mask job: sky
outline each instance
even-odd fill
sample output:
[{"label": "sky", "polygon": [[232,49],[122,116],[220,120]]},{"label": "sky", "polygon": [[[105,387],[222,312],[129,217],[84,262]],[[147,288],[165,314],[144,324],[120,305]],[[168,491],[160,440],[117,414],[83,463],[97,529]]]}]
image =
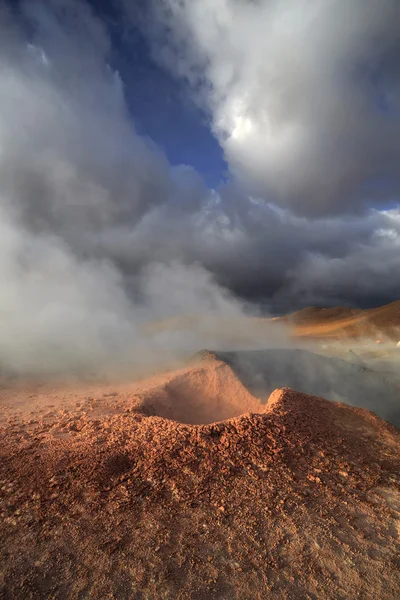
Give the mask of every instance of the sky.
[{"label": "sky", "polygon": [[10,333],[0,344],[0,353],[17,355],[39,343],[50,357],[61,337],[70,357],[77,354],[76,341],[79,331],[82,357],[94,346],[101,357],[104,340],[123,351],[120,339],[137,337],[139,325],[153,319],[202,313],[215,317],[251,311],[278,315],[310,305],[371,307],[400,299],[400,170],[400,5],[397,0],[162,0],[94,0],[0,1],[0,246],[0,311]]},{"label": "sky", "polygon": [[[136,131],[141,135],[150,137],[166,154],[171,165],[188,164],[194,167],[202,176],[207,186],[215,187],[228,179],[228,171],[222,148],[210,129],[210,118],[206,111],[193,102],[186,85],[161,65],[152,55],[152,48],[143,28],[135,18],[128,18],[121,2],[113,0],[108,2],[95,0],[90,0],[89,4],[95,14],[102,22],[112,42],[109,60],[112,68],[118,71],[124,83],[126,100]],[[140,8],[140,2],[130,2],[130,7]]]}]

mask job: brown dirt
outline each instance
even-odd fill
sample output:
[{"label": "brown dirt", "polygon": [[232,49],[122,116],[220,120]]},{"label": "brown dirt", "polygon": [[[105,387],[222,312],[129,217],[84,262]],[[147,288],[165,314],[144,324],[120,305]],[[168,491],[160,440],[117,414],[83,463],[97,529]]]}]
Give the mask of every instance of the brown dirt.
[{"label": "brown dirt", "polygon": [[[400,477],[400,431],[369,412],[285,389],[273,392],[266,408],[247,391],[224,362],[212,360],[142,382],[110,387],[92,384],[46,385],[6,384],[1,393],[3,417],[0,441],[1,544],[0,551],[0,597],[4,599],[207,599],[387,599],[395,599],[400,585]],[[226,420],[210,424],[214,418]]]}]

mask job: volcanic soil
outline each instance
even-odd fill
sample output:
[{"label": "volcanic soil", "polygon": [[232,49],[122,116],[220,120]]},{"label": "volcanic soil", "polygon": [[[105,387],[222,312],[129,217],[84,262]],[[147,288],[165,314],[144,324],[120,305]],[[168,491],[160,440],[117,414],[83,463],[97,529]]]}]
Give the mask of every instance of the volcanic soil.
[{"label": "volcanic soil", "polygon": [[173,600],[248,599],[395,599],[400,588],[400,430],[368,411],[286,389],[275,390],[265,404],[253,394],[226,362],[208,354],[201,362],[140,382],[125,384],[3,382],[1,391],[0,478],[1,507],[0,596],[3,600],[54,599],[169,599]]}]

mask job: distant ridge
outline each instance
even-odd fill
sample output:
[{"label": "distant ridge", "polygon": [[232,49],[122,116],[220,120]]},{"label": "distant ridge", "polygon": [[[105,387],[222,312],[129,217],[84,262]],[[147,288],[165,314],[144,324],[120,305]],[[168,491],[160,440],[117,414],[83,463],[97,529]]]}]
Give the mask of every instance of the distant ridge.
[{"label": "distant ridge", "polygon": [[348,337],[354,338],[363,336],[374,337],[382,335],[398,341],[400,337],[400,300],[372,309],[358,309],[342,307],[324,308],[308,307],[277,319],[294,327],[297,336],[312,337],[329,337],[333,338]]},{"label": "distant ridge", "polygon": [[340,319],[345,319],[359,316],[365,312],[361,309],[356,309],[344,307],[336,307],[326,308],[311,306],[289,314],[283,317],[283,320],[289,323],[303,324],[304,323],[315,323],[333,321]]}]

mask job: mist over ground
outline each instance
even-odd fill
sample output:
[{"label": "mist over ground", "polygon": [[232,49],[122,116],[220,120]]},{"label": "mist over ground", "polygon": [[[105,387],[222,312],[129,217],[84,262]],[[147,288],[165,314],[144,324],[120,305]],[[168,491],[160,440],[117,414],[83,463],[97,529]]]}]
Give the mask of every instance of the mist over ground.
[{"label": "mist over ground", "polygon": [[266,402],[271,394],[277,388],[289,387],[303,393],[368,409],[374,411],[377,415],[399,427],[400,423],[399,392],[399,379],[397,374],[383,372],[379,373],[363,365],[336,357],[319,355],[304,349],[275,348],[267,350],[258,350],[231,352],[216,352],[216,357],[228,364],[250,392]]},{"label": "mist over ground", "polygon": [[[313,304],[378,304],[394,299],[400,288],[400,211],[385,205],[398,194],[394,163],[398,156],[399,73],[391,66],[399,46],[396,3],[382,2],[377,20],[372,4],[355,2],[348,21],[357,24],[339,34],[339,16],[331,37],[324,36],[337,2],[323,2],[314,23],[295,11],[285,31],[277,27],[262,37],[258,29],[250,44],[249,31],[259,19],[280,25],[287,2],[220,2],[213,8],[206,3],[204,13],[209,22],[195,20],[199,4],[167,2],[152,6],[152,20],[141,24],[156,57],[159,25],[170,26],[163,8],[170,8],[174,17],[167,68],[172,69],[174,51],[191,32],[193,45],[184,60],[175,61],[175,74],[194,82],[205,61],[204,80],[215,96],[199,93],[231,168],[231,179],[217,189],[208,189],[199,173],[189,165],[172,166],[152,140],[139,136],[125,99],[124,83],[111,62],[112,42],[104,22],[84,0],[21,3],[11,9],[2,3],[0,25],[0,361],[5,369],[39,372],[93,370],[120,365],[159,363],[181,358],[202,347],[265,346],[266,332],[249,331],[246,317]],[[364,86],[368,79],[353,77],[331,96],[332,72],[355,65],[359,57],[379,63],[387,110],[375,105],[358,112],[359,103],[368,103],[372,91]],[[280,141],[266,133],[264,119],[273,114],[277,133],[301,119],[301,131],[308,131],[309,112],[313,119],[312,130],[277,158]],[[298,33],[295,51],[278,62],[274,59],[294,27]],[[153,322],[192,318],[190,327],[148,329]],[[385,181],[376,194],[361,194],[362,181]],[[333,154],[327,146],[320,156],[320,140],[335,130]],[[132,3],[125,3],[125,16],[137,27]],[[350,114],[342,115],[341,93],[346,92]],[[356,112],[358,118],[353,133],[343,133]],[[288,81],[303,86],[304,95],[285,87]],[[302,60],[318,49],[318,65]],[[354,140],[346,155],[351,162],[334,159]],[[313,105],[305,109],[311,96],[322,110],[317,116]],[[275,74],[262,71],[261,61],[279,71]],[[386,40],[379,53],[374,39]],[[277,336],[285,345],[286,333]],[[311,2],[303,12],[314,10]],[[289,95],[292,105],[282,101]]]}]

